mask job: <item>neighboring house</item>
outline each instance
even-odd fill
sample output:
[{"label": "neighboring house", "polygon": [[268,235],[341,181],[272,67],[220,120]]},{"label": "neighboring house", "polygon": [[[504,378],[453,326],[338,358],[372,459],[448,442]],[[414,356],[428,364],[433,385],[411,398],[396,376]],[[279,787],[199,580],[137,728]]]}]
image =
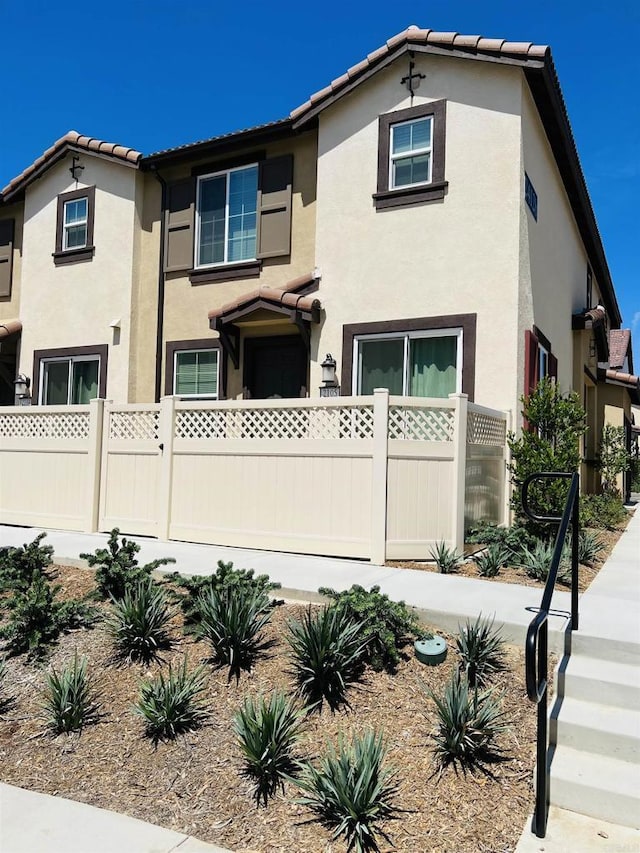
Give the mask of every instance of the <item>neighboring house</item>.
[{"label": "neighboring house", "polygon": [[[3,247],[13,242],[13,287],[8,301],[0,295],[0,317],[23,324],[18,370],[33,379],[32,402],[57,402],[65,395],[73,403],[76,378],[84,388],[78,399],[100,392],[120,401],[150,402],[165,394],[212,399],[318,396],[326,353],[337,359],[339,393],[360,395],[387,386],[392,393],[436,398],[461,391],[477,402],[511,412],[519,424],[520,399],[542,376],[556,376],[562,388],[580,391],[597,427],[608,395],[617,394],[625,368],[609,359],[610,336],[619,330],[621,318],[549,47],[409,28],[369,55],[280,121],[146,156],[69,134],[3,191],[0,220]],[[86,347],[100,348],[99,376],[93,366],[78,366]],[[95,186],[94,254],[86,251]],[[81,240],[82,262],[59,265]],[[77,182],[68,176],[73,163],[85,167]]]}]

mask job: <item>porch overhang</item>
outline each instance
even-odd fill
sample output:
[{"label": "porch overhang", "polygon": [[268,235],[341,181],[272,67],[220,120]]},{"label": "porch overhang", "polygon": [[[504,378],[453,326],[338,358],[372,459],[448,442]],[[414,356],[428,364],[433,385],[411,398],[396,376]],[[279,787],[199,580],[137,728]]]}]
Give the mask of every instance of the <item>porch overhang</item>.
[{"label": "porch overhang", "polygon": [[0,341],[3,339],[11,336],[20,333],[22,329],[22,322],[18,319],[13,319],[0,322]]},{"label": "porch overhang", "polygon": [[609,358],[609,352],[607,331],[605,322],[606,316],[605,310],[601,305],[572,315],[572,330],[576,331],[585,330],[592,330],[594,337],[596,346],[598,362],[607,362]]},{"label": "porch overhang", "polygon": [[598,372],[599,378],[603,379],[606,383],[620,386],[628,390],[632,402],[635,404],[640,404],[640,376],[635,375],[612,369],[600,369]]}]

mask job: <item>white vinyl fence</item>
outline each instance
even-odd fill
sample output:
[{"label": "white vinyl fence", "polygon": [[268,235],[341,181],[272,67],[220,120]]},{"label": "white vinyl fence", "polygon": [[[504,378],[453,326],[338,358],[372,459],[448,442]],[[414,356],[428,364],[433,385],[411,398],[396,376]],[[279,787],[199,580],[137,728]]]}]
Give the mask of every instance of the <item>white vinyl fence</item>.
[{"label": "white vinyl fence", "polygon": [[440,539],[461,550],[466,523],[482,519],[506,521],[506,414],[469,403],[465,395],[452,395],[446,400],[392,397],[383,389],[369,397],[262,401],[186,402],[167,396],[159,404],[137,405],[95,400],[85,407],[7,408],[0,410],[0,522],[89,531],[120,528],[122,532],[179,540],[306,553],[367,558],[379,563],[387,559],[424,559]]}]

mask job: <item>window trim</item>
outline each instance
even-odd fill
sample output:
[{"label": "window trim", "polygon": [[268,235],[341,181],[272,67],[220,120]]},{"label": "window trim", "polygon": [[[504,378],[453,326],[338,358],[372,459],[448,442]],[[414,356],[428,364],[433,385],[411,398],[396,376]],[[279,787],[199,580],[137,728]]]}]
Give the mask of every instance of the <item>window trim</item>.
[{"label": "window trim", "polygon": [[[93,244],[94,236],[95,202],[95,185],[57,195],[57,211],[55,251],[53,256],[55,266],[84,261],[91,260],[95,252],[95,248]],[[84,247],[64,249],[64,220],[65,204],[86,197],[87,202],[86,243]]]},{"label": "window trim", "polygon": [[343,326],[343,336],[341,386],[343,395],[350,395],[354,386],[353,376],[357,371],[357,361],[354,365],[354,338],[369,336],[391,337],[394,333],[407,334],[425,332],[437,332],[454,329],[462,330],[462,355],[461,388],[471,403],[474,399],[475,386],[476,335],[477,316],[474,312],[468,314],[446,315],[398,320],[373,322],[358,324],[348,324]]},{"label": "window trim", "polygon": [[[187,400],[208,399],[214,399],[221,400],[225,399],[224,387],[226,379],[224,372],[225,361],[219,339],[204,338],[206,339],[198,339],[171,341],[166,341],[165,368],[165,379],[164,392],[166,396],[178,396]],[[218,350],[218,393],[216,399],[211,395],[176,395],[174,390],[175,386],[175,376],[176,352],[190,351]]]},{"label": "window trim", "polygon": [[[83,249],[87,247],[88,225],[88,210],[89,204],[86,195],[74,200],[65,200],[63,204],[62,227],[62,250],[66,252],[75,249]],[[85,214],[83,219],[68,223],[66,219],[66,210],[69,205],[77,203],[81,201],[85,201]],[[68,246],[68,237],[70,228],[85,226],[85,240],[82,245],[72,246]]]},{"label": "window trim", "polygon": [[174,351],[173,382],[173,395],[182,399],[195,400],[201,399],[218,400],[219,396],[217,389],[215,394],[207,393],[196,393],[192,394],[180,393],[176,390],[176,385],[178,377],[178,366],[177,364],[178,356],[193,353],[216,352],[216,389],[220,388],[220,358],[217,348],[211,348],[202,349],[198,348],[191,348],[189,349],[178,349]]},{"label": "window trim", "polygon": [[[423,116],[425,117],[411,119],[407,121],[392,123],[389,128],[390,138],[390,143],[393,135],[394,129],[405,125],[414,124],[420,121],[428,120],[430,124],[430,145],[397,154],[393,154],[393,146],[390,144],[389,148],[389,167],[388,186],[390,190],[405,190],[419,186],[423,187],[432,184],[433,160],[433,133],[434,121],[433,116]],[[397,161],[404,160],[414,157],[420,156],[425,154],[429,154],[429,166],[428,173],[429,177],[426,181],[422,181],[406,184],[396,186],[393,180],[394,166]]]},{"label": "window trim", "polygon": [[[444,99],[380,115],[379,120],[377,190],[372,196],[377,210],[423,203],[444,198],[448,183],[445,178],[446,101]],[[432,117],[430,181],[405,187],[391,187],[391,164],[391,127],[426,117]]]},{"label": "window trim", "polygon": [[71,359],[82,360],[99,359],[98,378],[98,398],[106,399],[106,392],[108,357],[108,344],[98,345],[61,348],[42,350],[35,350],[33,357],[32,387],[37,390],[37,405],[45,405],[42,401],[42,387],[44,372],[42,365],[47,361],[59,361]]},{"label": "window trim", "polygon": [[588,310],[592,307],[593,293],[593,275],[592,270],[589,264],[587,264],[586,285],[586,309],[584,310]]},{"label": "window trim", "polygon": [[[242,264],[250,264],[258,262],[257,254],[258,246],[258,196],[260,177],[260,163],[254,159],[252,162],[242,165],[196,176],[195,214],[194,231],[194,247],[193,270],[194,275],[203,270],[225,269],[229,267],[236,267]],[[257,180],[256,203],[256,252],[255,257],[238,260],[226,260],[214,263],[200,264],[199,259],[201,224],[200,207],[200,189],[203,182],[224,175],[226,176],[225,225],[224,252],[226,257],[228,252],[229,208],[229,191],[230,175],[234,172],[245,171],[255,167]]]}]

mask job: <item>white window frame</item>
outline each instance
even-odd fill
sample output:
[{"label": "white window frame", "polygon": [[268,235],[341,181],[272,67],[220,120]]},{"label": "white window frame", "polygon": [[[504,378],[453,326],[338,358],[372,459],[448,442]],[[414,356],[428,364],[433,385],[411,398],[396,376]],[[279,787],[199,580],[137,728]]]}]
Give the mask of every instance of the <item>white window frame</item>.
[{"label": "white window frame", "polygon": [[538,379],[541,380],[550,376],[549,371],[549,359],[550,353],[545,346],[538,342]]},{"label": "white window frame", "polygon": [[[195,213],[196,235],[194,247],[194,269],[199,269],[226,266],[230,264],[246,263],[257,259],[256,257],[239,260],[228,260],[229,209],[229,199],[230,177],[232,173],[248,170],[254,167],[259,173],[259,164],[255,162],[242,166],[198,176],[196,188],[196,209]],[[206,180],[226,175],[225,205],[224,261],[206,264],[199,263],[201,229],[200,198],[201,184]],[[258,219],[257,202],[256,204],[256,233]],[[256,251],[257,249],[257,232],[256,234]]]},{"label": "white window frame", "polygon": [[[219,393],[220,383],[220,350],[216,347],[210,348],[200,348],[182,349],[174,351],[173,378],[173,388],[172,393],[182,399],[205,399],[218,400],[220,397]],[[178,394],[176,389],[178,376],[177,369],[178,355],[197,353],[204,352],[216,352],[216,386],[217,390],[216,394]]]},{"label": "white window frame", "polygon": [[[87,247],[88,231],[89,201],[88,196],[82,196],[63,202],[62,227],[62,251],[72,251],[85,248]],[[69,205],[74,204],[83,200],[85,201],[85,215],[84,220],[78,220],[71,223],[67,223],[66,218],[67,209]],[[84,224],[85,230],[85,242],[81,245],[68,247],[68,229],[79,226]]]},{"label": "white window frame", "polygon": [[[425,186],[432,183],[433,165],[433,145],[434,119],[433,115],[425,116],[391,124],[389,130],[389,175],[388,184],[389,190],[401,190],[419,186]],[[395,128],[407,125],[417,124],[424,121],[428,121],[430,126],[430,133],[429,137],[431,141],[431,145],[396,154],[393,153],[393,137]],[[394,165],[396,161],[422,155],[429,154],[429,165],[428,180],[408,184],[396,185],[394,181]]]},{"label": "white window frame", "polygon": [[69,364],[69,368],[67,392],[67,401],[66,405],[83,405],[81,404],[73,404],[71,400],[73,368],[73,363],[92,361],[97,361],[98,365],[98,395],[99,397],[100,381],[101,357],[97,354],[93,355],[89,354],[78,356],[52,357],[42,358],[40,362],[39,395],[38,399],[41,405],[54,405],[44,401],[45,380],[46,374],[45,366],[50,363],[60,363],[65,362]]},{"label": "white window frame", "polygon": [[407,332],[396,332],[358,335],[354,337],[352,363],[356,367],[352,372],[352,394],[356,396],[360,394],[361,382],[361,365],[359,355],[359,342],[375,340],[380,341],[404,338],[403,371],[403,387],[402,396],[412,396],[408,394],[409,382],[409,368],[410,340],[443,337],[453,337],[457,338],[456,361],[456,386],[455,393],[462,393],[463,329],[458,327],[453,328],[415,331]]}]

